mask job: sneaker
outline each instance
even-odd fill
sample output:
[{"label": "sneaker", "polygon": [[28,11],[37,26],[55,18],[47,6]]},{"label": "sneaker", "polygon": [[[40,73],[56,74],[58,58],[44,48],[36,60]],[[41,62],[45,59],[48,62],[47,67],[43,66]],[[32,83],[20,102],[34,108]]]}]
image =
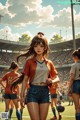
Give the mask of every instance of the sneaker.
[{"label": "sneaker", "polygon": [[57,117],[54,117],[49,120],[57,120]]},{"label": "sneaker", "polygon": [[59,114],[59,120],[63,119],[62,118],[61,114],[60,116]]}]

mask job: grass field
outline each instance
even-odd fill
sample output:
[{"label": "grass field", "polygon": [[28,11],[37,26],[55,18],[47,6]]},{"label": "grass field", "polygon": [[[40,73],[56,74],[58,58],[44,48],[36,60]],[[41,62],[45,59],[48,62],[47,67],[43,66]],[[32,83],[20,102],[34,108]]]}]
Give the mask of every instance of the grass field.
[{"label": "grass field", "polygon": [[[68,102],[63,103],[64,107],[65,105],[65,110],[62,114],[62,120],[75,120],[74,116],[75,114],[74,110],[74,106],[68,106]],[[23,114],[23,119],[26,120],[30,120],[29,115],[27,109],[28,108],[25,108]],[[5,106],[4,102],[2,102],[4,103],[0,102],[0,112],[4,112]],[[53,115],[52,116],[51,106],[49,109],[47,120],[51,120],[50,119]],[[12,120],[18,120],[16,119],[15,108],[12,116]]]}]

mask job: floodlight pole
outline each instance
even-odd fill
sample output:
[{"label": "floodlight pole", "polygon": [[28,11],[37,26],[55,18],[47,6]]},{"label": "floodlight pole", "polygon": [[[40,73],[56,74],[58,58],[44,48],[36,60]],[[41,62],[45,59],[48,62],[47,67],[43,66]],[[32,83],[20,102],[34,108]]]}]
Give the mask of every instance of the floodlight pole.
[{"label": "floodlight pole", "polygon": [[72,24],[72,28],[73,40],[73,49],[75,50],[76,49],[76,45],[75,36],[75,32],[74,23],[74,19],[73,8],[73,4],[72,0],[71,1],[71,12]]}]

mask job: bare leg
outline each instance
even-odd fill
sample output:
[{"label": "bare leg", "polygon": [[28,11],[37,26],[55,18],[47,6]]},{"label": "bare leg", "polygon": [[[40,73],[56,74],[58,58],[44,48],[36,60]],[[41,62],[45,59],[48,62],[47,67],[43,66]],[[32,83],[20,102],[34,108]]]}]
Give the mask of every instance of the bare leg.
[{"label": "bare leg", "polygon": [[21,117],[21,115],[20,110],[18,110],[19,106],[18,103],[18,99],[14,99],[13,101],[16,108],[16,115],[18,119],[19,120],[23,119]]},{"label": "bare leg", "polygon": [[40,120],[46,120],[48,113],[49,107],[49,103],[42,103],[44,104],[40,104]]},{"label": "bare leg", "polygon": [[27,104],[27,106],[30,116],[31,120],[40,120],[39,117],[40,119],[39,114],[39,104],[35,102],[31,102]]},{"label": "bare leg", "polygon": [[80,120],[80,103],[79,105],[80,95],[79,94],[73,93],[72,95],[75,107],[75,114],[76,112],[75,116],[76,120]]},{"label": "bare leg", "polygon": [[17,111],[19,107],[18,103],[18,99],[14,99],[13,102],[15,106],[15,107]]},{"label": "bare leg", "polygon": [[13,108],[14,108],[14,104],[12,100],[10,100],[10,107]]},{"label": "bare leg", "polygon": [[9,110],[9,105],[10,99],[5,99],[5,111],[8,112]]},{"label": "bare leg", "polygon": [[79,94],[72,94],[73,99],[75,107],[76,113],[80,113],[80,106],[79,102],[80,96]]},{"label": "bare leg", "polygon": [[53,98],[52,100],[51,98],[51,106],[52,108],[56,106],[57,102],[57,98]]},{"label": "bare leg", "polygon": [[57,99],[56,98],[52,98],[51,101],[51,106],[53,114],[55,118],[57,117],[56,114],[56,109]]},{"label": "bare leg", "polygon": [[14,107],[14,104],[12,100],[10,100],[10,104],[9,115],[8,117],[11,119]]}]

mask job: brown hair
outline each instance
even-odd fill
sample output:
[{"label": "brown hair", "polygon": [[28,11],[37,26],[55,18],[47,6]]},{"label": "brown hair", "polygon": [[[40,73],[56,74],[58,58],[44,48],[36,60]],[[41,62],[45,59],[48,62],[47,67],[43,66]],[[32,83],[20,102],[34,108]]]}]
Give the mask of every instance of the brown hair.
[{"label": "brown hair", "polygon": [[14,69],[18,67],[18,64],[14,61],[13,61],[10,66],[9,69],[9,70],[11,69],[15,70]]},{"label": "brown hair", "polygon": [[[34,48],[35,44],[39,44],[42,43],[44,45],[45,49],[43,55],[44,57],[47,56],[48,51],[49,49],[48,42],[44,35],[44,33],[41,32],[37,33],[37,35],[35,37],[34,36],[31,42],[30,47],[28,48],[26,53],[24,54],[19,55],[17,58],[17,62],[18,62],[20,57],[26,57],[27,58],[31,56],[36,56],[36,54],[34,50]],[[12,86],[13,87],[22,82],[24,78],[24,74],[21,74],[21,76],[17,78],[17,80],[12,84],[11,88],[12,90]]]},{"label": "brown hair", "polygon": [[34,48],[35,44],[39,44],[42,43],[46,49],[44,51],[43,56],[47,56],[48,50],[49,50],[48,41],[44,36],[45,35],[41,32],[39,32],[32,40],[29,48],[28,48],[26,53],[24,54],[19,55],[17,58],[17,63],[20,57],[26,57],[27,58],[33,55],[34,56],[36,56],[36,54],[34,50]]},{"label": "brown hair", "polygon": [[75,50],[72,55],[73,57],[77,56],[79,60],[80,58],[80,48],[76,50]]}]

